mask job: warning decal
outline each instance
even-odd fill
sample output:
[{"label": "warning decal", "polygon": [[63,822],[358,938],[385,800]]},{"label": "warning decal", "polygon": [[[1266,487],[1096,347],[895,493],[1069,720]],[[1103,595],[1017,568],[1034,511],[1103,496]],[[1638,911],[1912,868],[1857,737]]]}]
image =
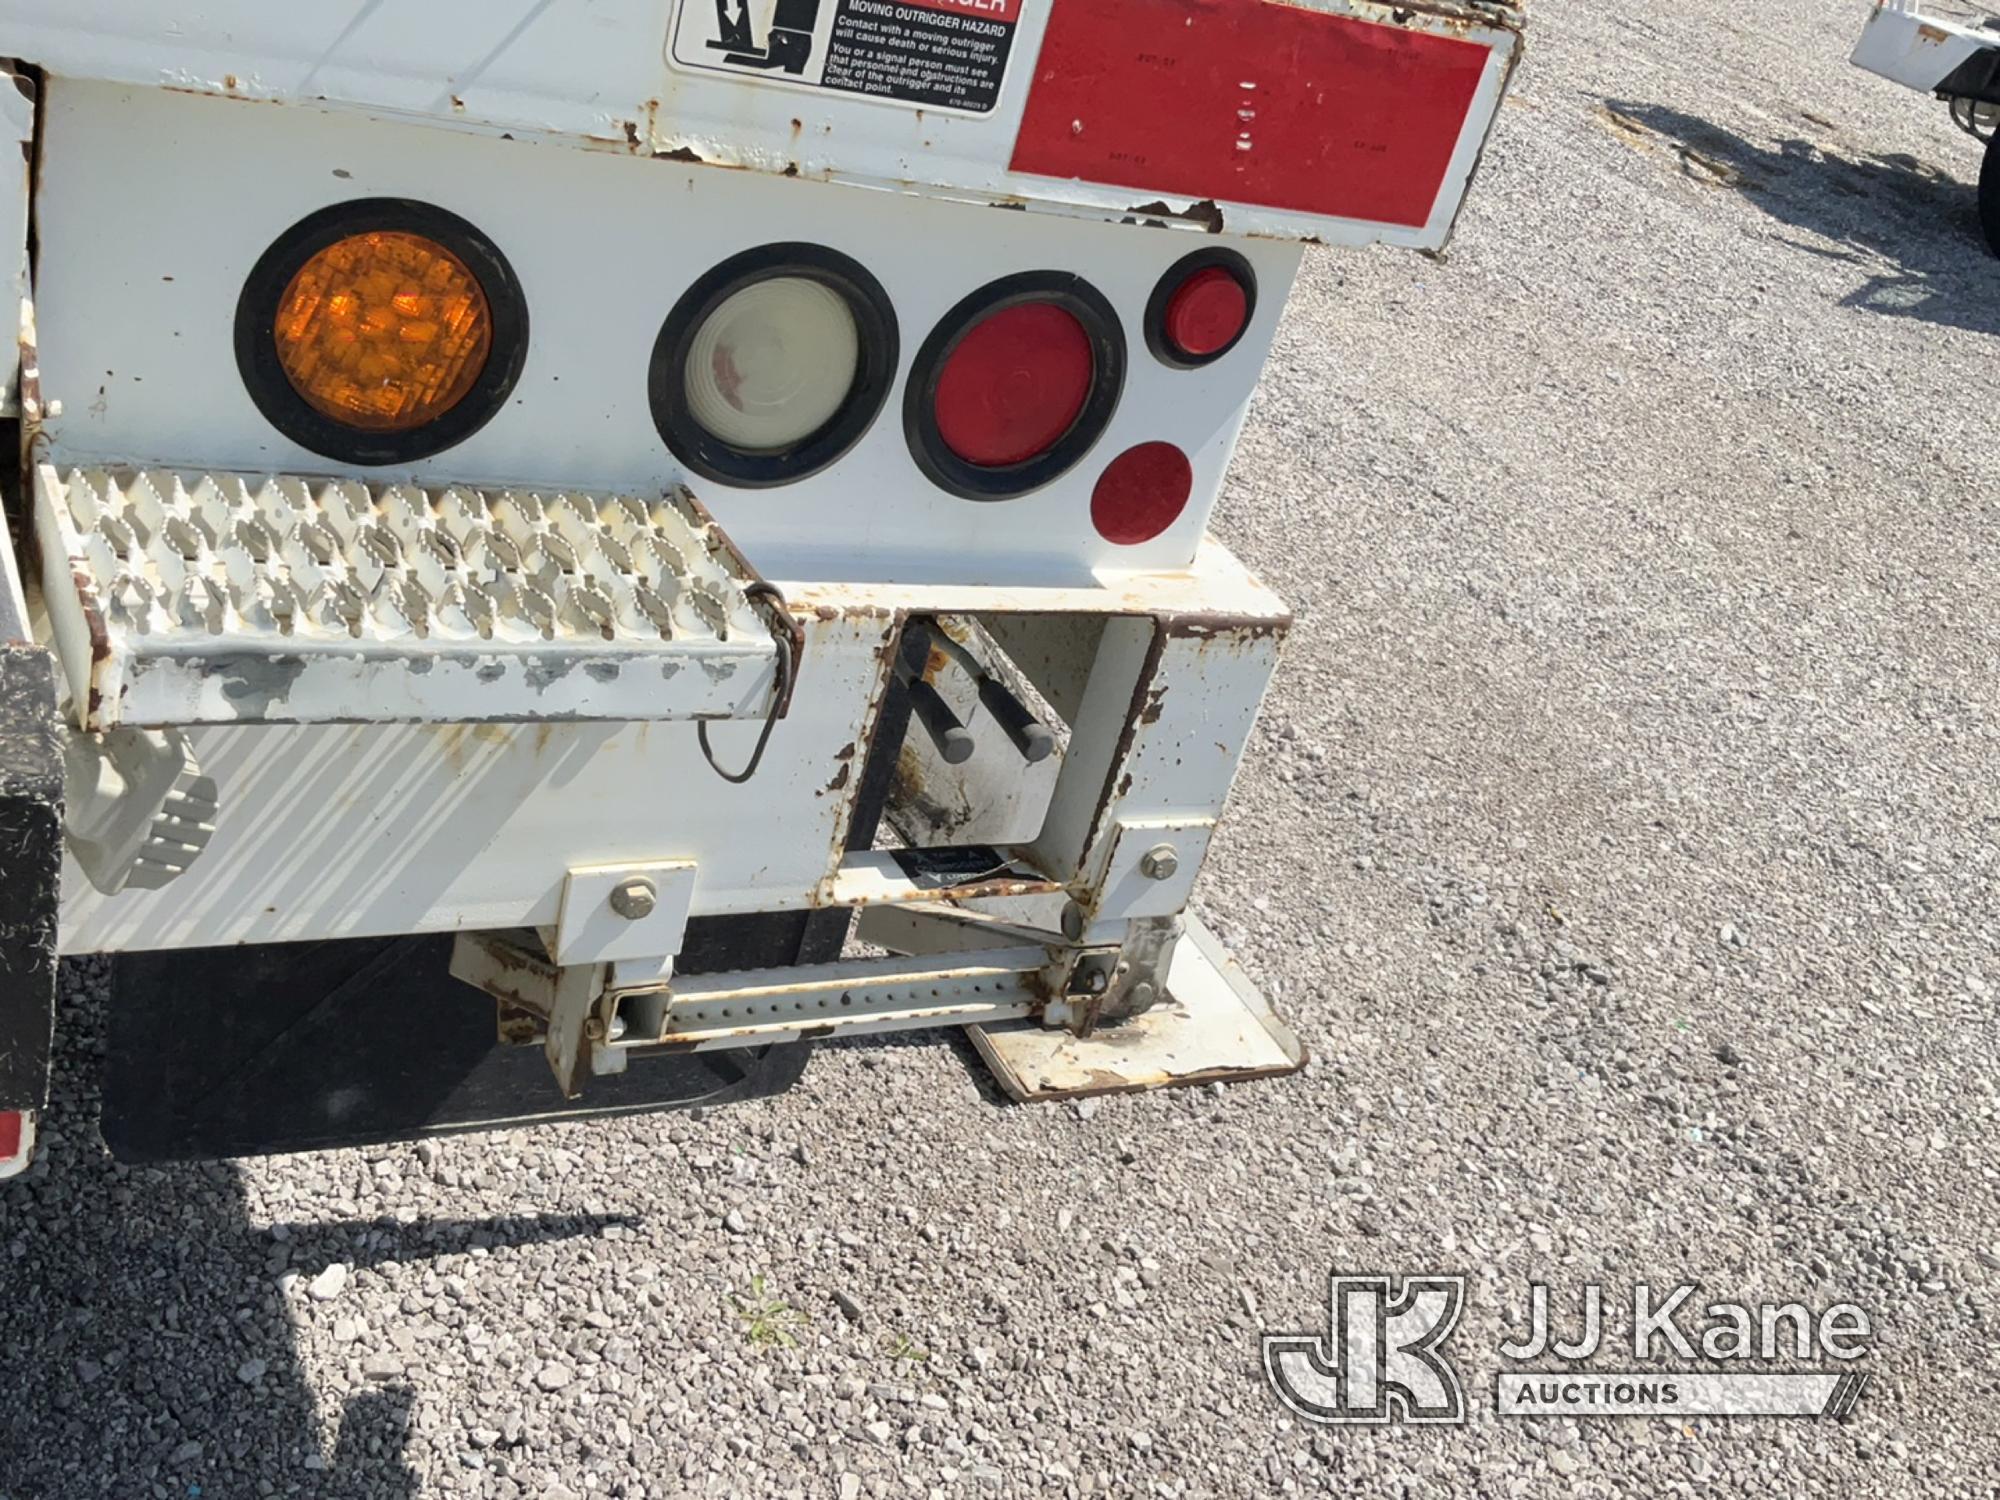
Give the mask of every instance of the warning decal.
[{"label": "warning decal", "polygon": [[1024,0],[681,0],[669,45],[668,60],[681,67],[754,80],[863,96],[910,107],[983,115],[997,106]]}]

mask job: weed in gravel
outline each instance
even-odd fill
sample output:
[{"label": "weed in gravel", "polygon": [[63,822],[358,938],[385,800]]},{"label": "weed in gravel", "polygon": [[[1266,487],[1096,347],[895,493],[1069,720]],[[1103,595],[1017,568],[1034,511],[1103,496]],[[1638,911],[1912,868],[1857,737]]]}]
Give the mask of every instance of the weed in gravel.
[{"label": "weed in gravel", "polygon": [[748,1342],[756,1348],[795,1347],[797,1342],[791,1330],[804,1322],[804,1315],[771,1293],[762,1274],[752,1276],[748,1298],[733,1298],[738,1319],[743,1323]]}]

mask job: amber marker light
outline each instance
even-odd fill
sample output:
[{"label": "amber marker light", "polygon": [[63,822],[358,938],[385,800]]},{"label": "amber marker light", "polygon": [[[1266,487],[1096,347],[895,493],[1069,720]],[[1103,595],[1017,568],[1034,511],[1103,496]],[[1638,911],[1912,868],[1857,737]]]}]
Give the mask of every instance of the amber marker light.
[{"label": "amber marker light", "polygon": [[252,398],[274,426],[316,453],[360,464],[398,463],[442,451],[478,430],[504,404],[525,358],[527,317],[518,286],[501,252],[467,222],[432,206],[404,200],[366,200],[333,206],[300,222],[273,244],[253,270],[239,302],[236,335],[239,366]]}]

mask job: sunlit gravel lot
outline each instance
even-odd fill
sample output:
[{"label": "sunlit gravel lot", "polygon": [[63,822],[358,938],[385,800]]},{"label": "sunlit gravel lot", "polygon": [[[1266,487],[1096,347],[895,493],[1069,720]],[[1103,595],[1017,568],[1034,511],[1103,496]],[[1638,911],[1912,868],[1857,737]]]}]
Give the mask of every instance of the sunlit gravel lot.
[{"label": "sunlit gravel lot", "polygon": [[[1849,69],[1857,1],[1538,0],[1529,53],[1450,256],[1309,254],[1216,526],[1299,610],[1299,623],[1197,902],[1307,1041],[1315,1061],[1292,1080],[1032,1109],[1001,1103],[967,1046],[944,1034],[821,1049],[794,1092],[738,1110],[165,1171],[113,1167],[93,1134],[94,968],[72,969],[62,1074],[44,1162],[0,1199],[0,1496],[1159,1495],[1991,1495],[2000,1464],[2000,1091],[2000,719],[2000,510],[1992,375],[2000,348],[2000,270],[1977,236],[1978,150],[1934,103]],[[1875,1324],[1871,1387],[1848,1421],[1501,1421],[1491,1383],[1531,1282],[1603,1285],[1618,1318],[1635,1281],[1866,1308]],[[1465,1428],[1324,1429],[1289,1421],[1261,1378],[1259,1332],[1323,1328],[1328,1271],[1464,1271],[1472,1290],[1452,1347],[1474,1398]]]}]

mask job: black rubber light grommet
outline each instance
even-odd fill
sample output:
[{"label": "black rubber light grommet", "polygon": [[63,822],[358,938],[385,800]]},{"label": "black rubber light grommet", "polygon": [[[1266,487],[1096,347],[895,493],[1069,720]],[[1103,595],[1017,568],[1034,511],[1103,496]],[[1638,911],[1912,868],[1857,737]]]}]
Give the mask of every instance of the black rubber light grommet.
[{"label": "black rubber light grommet", "polygon": [[[862,438],[886,404],[901,354],[898,325],[892,302],[878,280],[855,259],[821,245],[790,241],[759,246],[725,260],[698,279],[677,302],[659,332],[649,363],[648,395],[655,426],[670,452],[694,474],[741,488],[768,488],[800,481],[832,465]],[[858,339],[858,361],[852,385],[832,416],[804,438],[778,449],[748,449],[731,444],[702,425],[691,409],[684,378],[689,350],[709,318],[733,296],[759,283],[786,277],[814,281],[838,294],[854,318]]]},{"label": "black rubber light grommet", "polygon": [[[233,331],[239,374],[258,409],[279,432],[313,452],[344,463],[373,467],[415,461],[453,447],[481,429],[507,402],[525,363],[530,329],[526,301],[512,267],[494,242],[468,221],[435,205],[402,198],[371,198],[335,204],[307,216],[278,237],[253,266],[239,297]],[[491,338],[483,365],[462,398],[420,425],[396,432],[345,424],[310,404],[293,385],[280,360],[275,331],[280,302],[295,276],[315,255],[342,240],[373,232],[397,232],[422,237],[449,251],[471,272],[487,302]]]},{"label": "black rubber light grommet", "polygon": [[[1212,246],[1192,252],[1175,263],[1162,277],[1151,294],[1145,314],[1144,329],[1148,349],[1162,362],[1176,369],[1193,369],[1212,364],[1227,356],[1244,339],[1256,315],[1258,291],[1256,275],[1248,260],[1235,250]],[[1175,296],[1194,276],[1213,267],[1225,271],[1234,279],[1244,294],[1245,306],[1242,326],[1227,344],[1209,353],[1196,354],[1180,347],[1168,331],[1168,316]]]},{"label": "black rubber light grommet", "polygon": [[[904,410],[906,439],[916,463],[931,481],[953,495],[977,502],[1014,499],[1049,484],[1074,467],[1106,432],[1123,393],[1127,342],[1116,312],[1107,299],[1083,278],[1064,272],[1038,271],[1015,274],[989,283],[961,300],[940,320],[917,353],[906,388]],[[942,438],[936,408],[939,383],[959,344],[985,320],[1007,309],[1030,304],[1052,305],[1072,314],[1088,338],[1093,366],[1090,386],[1079,414],[1056,441],[1022,462],[1000,465],[978,465],[957,454]]]}]

